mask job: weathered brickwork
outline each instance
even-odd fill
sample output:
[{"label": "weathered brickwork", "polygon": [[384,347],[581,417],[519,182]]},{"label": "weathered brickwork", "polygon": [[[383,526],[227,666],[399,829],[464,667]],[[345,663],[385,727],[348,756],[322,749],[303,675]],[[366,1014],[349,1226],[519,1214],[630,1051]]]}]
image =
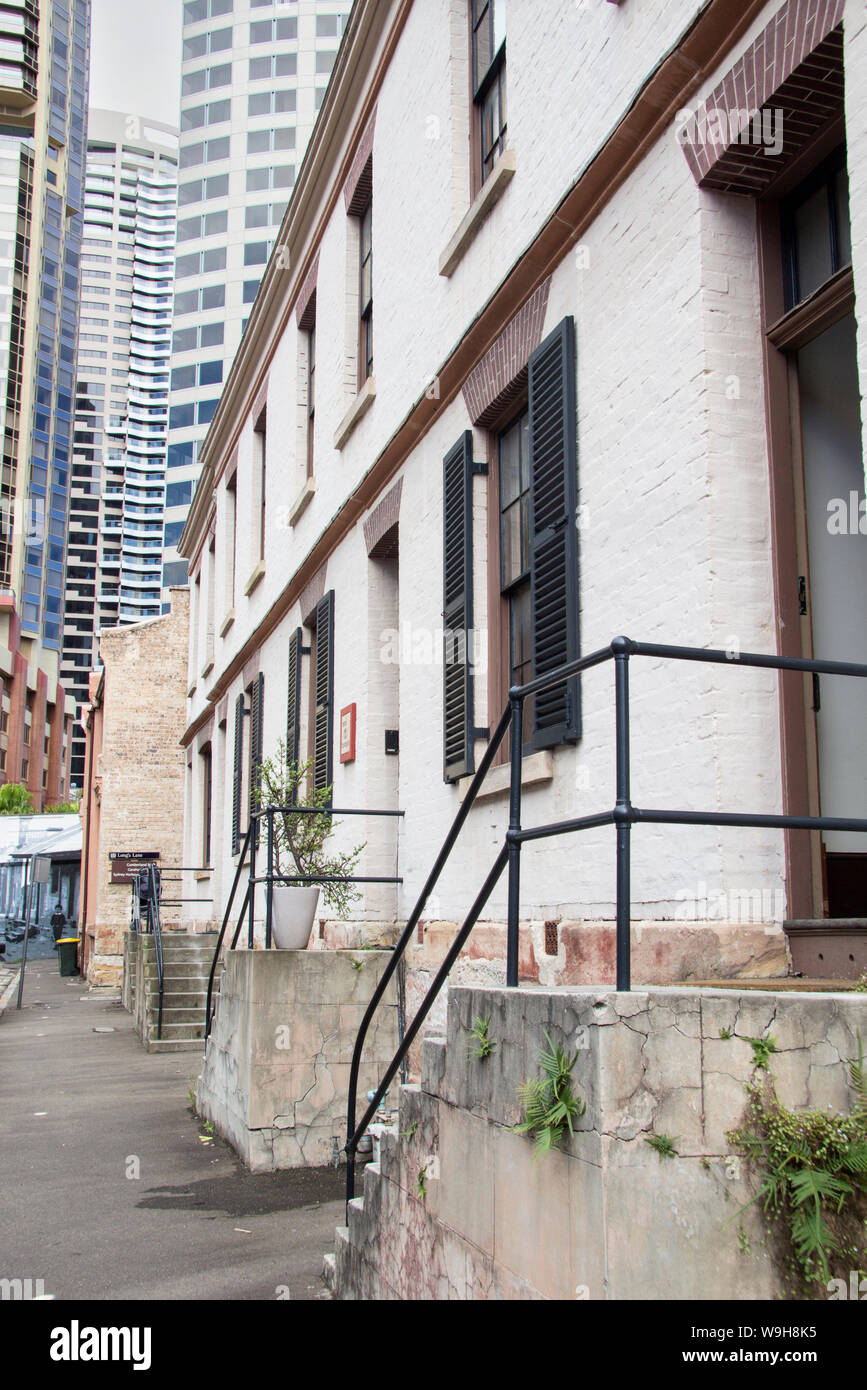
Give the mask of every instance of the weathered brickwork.
[{"label": "weathered brickwork", "polygon": [[[184,727],[190,592],[185,589],[172,589],[172,612],[163,618],[102,632],[100,649],[104,668],[102,704],[102,747],[96,762],[92,806],[95,836],[85,827],[85,840],[90,842],[89,886],[85,931],[91,939],[88,955],[88,978],[92,984],[119,983],[123,969],[123,939],[130,923],[130,886],[112,884],[110,852],[157,851],[162,865],[182,865],[185,756],[179,741]],[[168,928],[180,921],[179,908],[164,907],[162,919]],[[164,885],[165,897],[181,897],[180,884]]]}]

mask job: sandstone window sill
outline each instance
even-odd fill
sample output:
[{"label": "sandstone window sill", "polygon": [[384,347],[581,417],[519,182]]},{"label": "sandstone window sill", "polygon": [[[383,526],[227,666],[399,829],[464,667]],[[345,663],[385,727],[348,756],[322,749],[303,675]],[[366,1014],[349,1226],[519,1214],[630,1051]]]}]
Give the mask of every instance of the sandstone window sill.
[{"label": "sandstone window sill", "polygon": [[200,678],[204,679],[214,670],[214,660],[212,655],[209,655],[200,673]]},{"label": "sandstone window sill", "polygon": [[451,276],[475,238],[484,222],[501,198],[516,172],[516,157],[514,149],[506,149],[500,157],[441,255],[439,263],[439,274],[447,279]]},{"label": "sandstone window sill", "polygon": [[[522,762],[522,788],[552,782],[554,774],[553,755],[550,751],[544,750],[524,758]],[[509,764],[505,764],[491,768],[481,790],[476,797],[476,803],[509,794],[511,770]],[[458,780],[459,798],[463,802],[474,778],[468,776]]]},{"label": "sandstone window sill", "polygon": [[315,478],[311,476],[306,479],[304,486],[296,500],[291,507],[289,513],[289,527],[294,527],[306,510],[314,495],[316,490]]},{"label": "sandstone window sill", "polygon": [[335,449],[342,449],[355,427],[367,411],[375,398],[376,392],[375,378],[371,376],[364,383],[335,433],[334,440]]},{"label": "sandstone window sill", "polygon": [[258,585],[264,576],[265,572],[265,564],[264,560],[260,560],[256,565],[246,583],[244,591],[245,595],[249,597]]},{"label": "sandstone window sill", "polygon": [[219,637],[223,639],[235,621],[235,611],[233,607],[223,618],[218,629]]},{"label": "sandstone window sill", "polygon": [[194,876],[195,881],[199,882],[200,881],[209,880],[212,874],[212,869],[210,868],[195,871]]}]

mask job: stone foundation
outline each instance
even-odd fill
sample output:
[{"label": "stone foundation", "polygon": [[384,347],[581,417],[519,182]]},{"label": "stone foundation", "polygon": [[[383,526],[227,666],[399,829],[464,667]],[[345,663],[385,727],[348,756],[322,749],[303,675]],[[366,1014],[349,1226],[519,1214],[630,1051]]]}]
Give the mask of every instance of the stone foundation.
[{"label": "stone foundation", "polygon": [[[361,1019],[391,954],[384,951],[271,951],[228,951],[216,1014],[196,1091],[197,1110],[227,1140],[252,1171],[325,1166],[338,1160],[346,1138],[346,1111],[350,1062]],[[392,982],[369,1033],[358,1085],[359,1101],[375,1085],[398,1047],[397,996]]]},{"label": "stone foundation", "polygon": [[[780,1050],[769,1063],[782,1102],[790,1107],[852,1110],[846,1062],[858,1056],[858,1033],[867,1037],[867,996],[824,994],[653,989],[624,994],[604,989],[523,988],[519,990],[451,988],[445,1039],[425,1040],[421,1085],[401,1088],[399,1122],[380,1137],[378,1161],[360,1171],[362,1198],[354,1200],[327,1267],[338,1297],[346,1299],[618,1299],[754,1300],[787,1297],[785,1269],[769,1245],[758,1203],[737,1214],[755,1194],[755,1180],[743,1161],[732,1161],[727,1132],[741,1124],[754,1063],[748,1039],[772,1033]],[[553,1042],[578,1051],[572,1083],[588,1105],[572,1139],[537,1161],[529,1137],[510,1131],[521,1117],[516,1088],[527,1078],[540,1076],[538,1057],[548,1031]],[[469,1029],[479,1016],[489,1018],[494,1051],[483,1061],[471,1056]],[[673,1139],[676,1157],[661,1157],[645,1140],[655,1135]]]}]

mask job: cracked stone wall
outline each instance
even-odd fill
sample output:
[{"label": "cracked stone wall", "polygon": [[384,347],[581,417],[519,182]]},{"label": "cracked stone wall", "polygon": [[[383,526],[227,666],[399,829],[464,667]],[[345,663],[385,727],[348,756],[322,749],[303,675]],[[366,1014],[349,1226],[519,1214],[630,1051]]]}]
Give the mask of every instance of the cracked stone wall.
[{"label": "cracked stone wall", "polygon": [[[627,994],[595,989],[454,989],[450,994],[445,1038],[425,1040],[421,1085],[402,1088],[398,1127],[382,1134],[377,1161],[367,1167],[328,1269],[340,1298],[459,1299],[760,1299],[784,1296],[784,1285],[757,1204],[736,1215],[755,1193],[754,1179],[725,1137],[743,1118],[754,1053],[748,1040],[772,1033],[780,1050],[770,1060],[780,1099],[790,1107],[852,1109],[846,1062],[858,1055],[858,1033],[867,1033],[867,997],[852,995],[652,989]],[[531,1140],[510,1130],[521,1118],[516,1087],[539,1073],[538,1058],[546,1033],[578,1054],[572,1080],[588,1107],[562,1151],[535,1161]],[[478,1061],[468,1046],[472,1021],[489,1016],[492,1055]],[[676,1157],[661,1157],[646,1141],[655,1135],[673,1139]]]},{"label": "cracked stone wall", "polygon": [[[302,1166],[319,1167],[333,1163],[344,1145],[350,1060],[361,1019],[391,955],[390,951],[318,951],[228,951],[215,1018],[196,1089],[197,1109],[234,1148],[251,1171],[263,1171]],[[359,1078],[359,1099],[376,1083],[397,1048],[397,994],[392,981],[370,1028]]]}]

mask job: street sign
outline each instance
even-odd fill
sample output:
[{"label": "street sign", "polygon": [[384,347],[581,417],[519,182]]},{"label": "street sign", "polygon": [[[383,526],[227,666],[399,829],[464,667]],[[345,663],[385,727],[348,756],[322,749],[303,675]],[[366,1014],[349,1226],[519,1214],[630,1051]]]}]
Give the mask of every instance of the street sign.
[{"label": "street sign", "polygon": [[132,884],[135,880],[136,874],[143,870],[149,863],[153,863],[160,860],[160,851],[135,851],[133,852],[110,852],[109,856],[111,864],[111,884]]}]

